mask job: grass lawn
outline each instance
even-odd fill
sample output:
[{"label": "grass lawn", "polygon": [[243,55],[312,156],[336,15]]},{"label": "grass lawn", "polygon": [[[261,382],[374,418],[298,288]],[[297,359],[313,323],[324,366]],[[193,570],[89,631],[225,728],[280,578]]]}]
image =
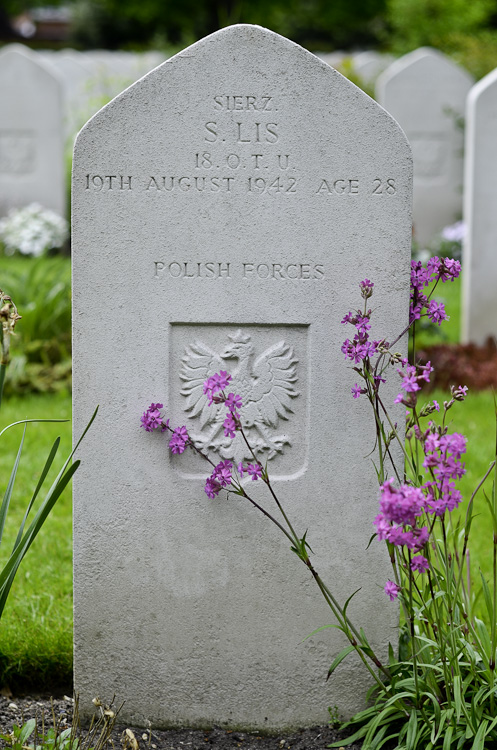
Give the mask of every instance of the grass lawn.
[{"label": "grass lawn", "polygon": [[[18,686],[42,689],[45,685],[70,687],[72,671],[72,508],[70,486],[59,499],[20,567],[9,596],[0,625],[0,683],[7,683],[12,689]],[[51,447],[57,436],[61,436],[61,443],[55,462],[44,486],[47,491],[71,449],[71,422],[52,424],[30,424],[27,429],[23,452],[4,533],[4,541],[0,550],[0,564],[5,563],[11,550],[23,515]],[[0,429],[21,418],[71,418],[71,400],[69,394],[14,397],[4,400],[0,413]],[[3,433],[0,455],[0,472],[2,497],[20,442],[23,428],[19,425]]]}]

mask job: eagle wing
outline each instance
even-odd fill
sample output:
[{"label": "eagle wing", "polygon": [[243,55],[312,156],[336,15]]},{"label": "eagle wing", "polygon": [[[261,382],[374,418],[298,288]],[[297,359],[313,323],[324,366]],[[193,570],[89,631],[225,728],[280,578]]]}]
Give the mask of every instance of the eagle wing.
[{"label": "eagle wing", "polygon": [[219,419],[224,420],[222,405],[213,404],[209,406],[208,399],[203,390],[204,382],[210,377],[223,368],[224,364],[220,356],[201,341],[197,340],[186,348],[185,354],[182,358],[182,364],[180,372],[180,378],[183,383],[180,392],[182,396],[186,397],[186,402],[184,408],[190,417],[198,417],[201,429]]},{"label": "eagle wing", "polygon": [[301,394],[294,388],[298,378],[296,371],[298,360],[294,358],[293,348],[282,340],[268,349],[258,357],[254,364],[252,373],[254,377],[251,400],[257,408],[260,420],[266,425],[275,428],[280,418],[288,420],[289,414],[293,413],[292,400]]}]

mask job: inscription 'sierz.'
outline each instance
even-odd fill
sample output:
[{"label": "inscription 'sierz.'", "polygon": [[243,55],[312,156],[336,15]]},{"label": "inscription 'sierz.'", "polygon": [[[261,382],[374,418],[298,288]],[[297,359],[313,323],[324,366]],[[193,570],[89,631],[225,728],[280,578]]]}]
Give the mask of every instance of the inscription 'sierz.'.
[{"label": "inscription 'sierz.'", "polygon": [[293,348],[283,340],[278,341],[258,355],[250,334],[238,330],[235,334],[228,336],[229,340],[221,352],[216,352],[200,340],[185,348],[180,375],[183,384],[180,392],[184,399],[183,408],[195,425],[190,435],[195,445],[200,449],[217,452],[223,458],[237,462],[254,459],[238,431],[233,439],[224,437],[223,426],[226,410],[223,404],[209,406],[203,387],[204,381],[216,372],[229,368],[232,378],[229,389],[241,396],[243,407],[241,411],[241,421],[249,442],[256,454],[269,460],[283,453],[285,445],[292,446],[290,434],[275,432],[282,420],[292,420],[293,402],[300,394],[296,387],[298,380],[297,370],[298,360],[294,357]]}]

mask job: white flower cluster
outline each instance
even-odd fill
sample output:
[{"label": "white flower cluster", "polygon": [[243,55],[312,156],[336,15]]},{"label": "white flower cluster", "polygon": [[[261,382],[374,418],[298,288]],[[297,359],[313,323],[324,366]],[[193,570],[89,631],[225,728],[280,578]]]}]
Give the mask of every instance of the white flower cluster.
[{"label": "white flower cluster", "polygon": [[38,256],[51,248],[60,248],[68,237],[68,224],[66,220],[51,210],[45,209],[37,203],[33,203],[21,209],[11,209],[7,217],[0,220],[0,243],[3,243],[6,255],[12,255],[16,250],[25,255]]}]

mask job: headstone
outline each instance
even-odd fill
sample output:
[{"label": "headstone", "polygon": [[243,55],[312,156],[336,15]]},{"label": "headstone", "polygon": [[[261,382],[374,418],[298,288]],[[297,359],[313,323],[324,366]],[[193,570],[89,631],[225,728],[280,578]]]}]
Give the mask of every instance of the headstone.
[{"label": "headstone", "polygon": [[49,57],[49,63],[57,71],[63,82],[65,107],[64,122],[66,138],[73,139],[81,127],[91,115],[88,88],[88,84],[91,74],[90,68],[84,65],[84,56],[74,50],[64,50]]},{"label": "headstone", "polygon": [[4,48],[0,54],[0,216],[7,214],[10,208],[21,208],[35,201],[63,216],[65,209],[65,178],[63,156],[64,143],[63,136],[62,84],[56,73],[35,53],[23,46],[15,44]]},{"label": "headstone", "polygon": [[497,169],[497,68],[479,81],[472,89],[468,98],[466,116],[465,177],[464,217],[466,224],[466,235],[463,254],[463,280],[462,337],[465,342],[484,343],[488,336],[497,337],[497,296],[496,292],[497,276],[496,251],[497,243],[497,187],[495,181]]},{"label": "headstone", "polygon": [[413,207],[414,238],[424,247],[434,240],[444,227],[460,218],[462,210],[463,170],[463,121],[466,97],[473,82],[469,74],[443,54],[431,48],[421,48],[395,61],[377,80],[376,99],[398,122],[405,132],[412,147],[414,164]]},{"label": "headstone", "polygon": [[352,65],[354,73],[359,77],[364,84],[369,85],[373,84],[379,76],[394,60],[393,56],[372,50],[360,52],[352,56]]},{"label": "headstone", "polygon": [[[389,576],[389,560],[380,543],[366,551],[379,496],[369,455],[374,445],[374,428],[366,429],[368,406],[351,398],[354,376],[339,350],[348,333],[339,320],[358,304],[358,282],[366,276],[375,282],[375,331],[389,338],[407,322],[410,248],[411,156],[404,134],[389,114],[342,76],[297,45],[266,29],[242,24],[220,30],[166,61],[96,114],[77,137],[73,171],[74,422],[77,435],[98,402],[99,418],[82,445],[83,466],[74,483],[75,688],[86,713],[95,694],[125,699],[122,720],[157,726],[228,726],[275,729],[327,723],[329,704],[347,715],[363,705],[368,676],[359,660],[350,659],[326,684],[326,672],[345,640],[333,629],[304,640],[314,629],[334,620],[313,581],[278,530],[247,503],[220,497],[211,502],[204,493],[205,464],[194,455],[169,456],[164,439],[139,429],[140,416],[151,401],[162,400],[172,424],[188,424],[193,435],[218,459],[232,450],[217,427],[198,418],[198,386],[211,372],[227,368],[255,416],[249,432],[298,531],[308,532],[317,568],[342,602],[361,585],[349,612],[383,655],[389,637],[395,638],[398,611],[387,606],[381,588]],[[255,498],[276,513],[260,482],[249,483]],[[255,378],[263,378],[273,402],[260,403]],[[243,446],[235,445],[235,458],[245,455]]]},{"label": "headstone", "polygon": [[318,58],[325,62],[329,65],[334,68],[339,68],[343,61],[348,57],[348,53],[341,51],[336,51],[332,52],[317,52],[315,53]]}]

